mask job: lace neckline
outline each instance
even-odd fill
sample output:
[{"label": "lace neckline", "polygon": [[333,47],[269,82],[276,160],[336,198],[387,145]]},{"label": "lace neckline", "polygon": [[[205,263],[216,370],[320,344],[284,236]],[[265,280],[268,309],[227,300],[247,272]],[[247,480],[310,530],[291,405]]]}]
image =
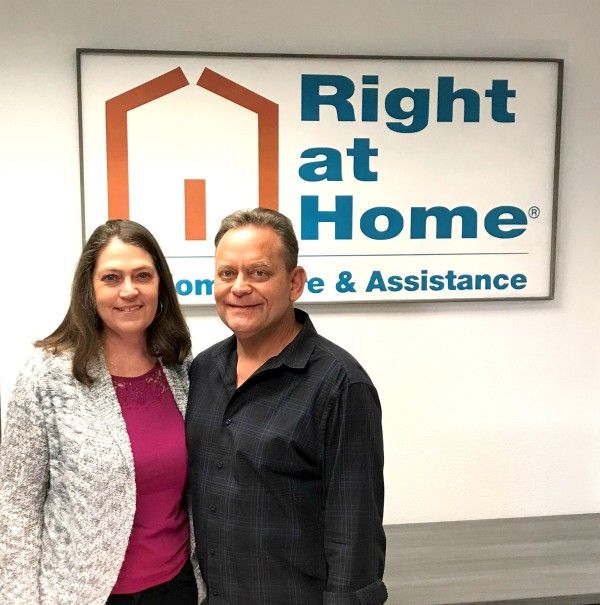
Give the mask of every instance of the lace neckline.
[{"label": "lace neckline", "polygon": [[111,378],[115,381],[124,382],[129,382],[146,381],[150,378],[152,374],[157,372],[157,370],[160,366],[158,359],[151,369],[141,375],[137,376],[128,377],[111,374]]},{"label": "lace neckline", "polygon": [[121,407],[135,407],[162,400],[165,393],[169,388],[168,383],[162,369],[161,364],[157,361],[153,368],[141,376],[131,377],[125,377],[111,376],[114,388]]}]

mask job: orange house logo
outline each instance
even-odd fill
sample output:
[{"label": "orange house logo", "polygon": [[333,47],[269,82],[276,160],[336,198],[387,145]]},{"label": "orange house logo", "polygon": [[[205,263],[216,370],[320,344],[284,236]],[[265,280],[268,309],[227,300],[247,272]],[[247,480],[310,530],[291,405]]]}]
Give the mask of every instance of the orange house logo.
[{"label": "orange house logo", "polygon": [[[106,101],[106,134],[108,213],[109,219],[129,219],[129,171],[127,115],[129,111],[169,94],[190,84],[182,70],[178,67]],[[270,100],[205,67],[196,84],[209,91],[256,114],[258,119],[258,206],[279,210],[279,105]],[[190,178],[184,181],[185,240],[206,240],[206,180]]]}]

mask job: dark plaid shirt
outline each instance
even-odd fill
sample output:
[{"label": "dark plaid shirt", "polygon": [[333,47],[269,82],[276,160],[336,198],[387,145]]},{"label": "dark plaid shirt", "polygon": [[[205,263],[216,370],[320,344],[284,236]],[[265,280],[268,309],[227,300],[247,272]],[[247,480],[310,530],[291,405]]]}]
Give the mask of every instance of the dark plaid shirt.
[{"label": "dark plaid shirt", "polygon": [[296,319],[304,324],[298,336],[277,356],[269,360],[236,390],[236,340],[233,336],[198,355],[190,368],[190,393],[186,419],[194,529],[202,573],[207,584],[209,605],[380,605],[388,597],[383,581],[385,538],[382,526],[383,500],[383,449],[380,405],[377,392],[365,371],[349,353],[318,335],[306,313],[296,310]]}]

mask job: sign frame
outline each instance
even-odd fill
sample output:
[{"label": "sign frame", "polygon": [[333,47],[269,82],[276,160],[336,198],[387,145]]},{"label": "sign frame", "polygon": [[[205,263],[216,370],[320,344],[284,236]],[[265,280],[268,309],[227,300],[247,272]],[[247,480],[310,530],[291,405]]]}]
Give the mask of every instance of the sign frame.
[{"label": "sign frame", "polygon": [[[555,58],[527,58],[505,57],[462,57],[435,56],[431,57],[425,56],[405,56],[383,55],[342,54],[290,54],[268,53],[244,53],[222,52],[194,51],[144,50],[101,49],[87,48],[78,48],[76,52],[77,64],[77,81],[78,103],[79,139],[80,169],[81,205],[82,223],[82,241],[85,242],[90,232],[92,225],[95,225],[102,221],[97,220],[92,223],[89,219],[93,213],[93,209],[90,205],[90,195],[89,190],[94,184],[94,175],[90,176],[92,171],[90,169],[88,159],[89,152],[88,137],[85,132],[86,114],[90,112],[89,107],[94,107],[98,102],[106,103],[109,99],[104,98],[102,99],[94,98],[89,91],[86,83],[89,71],[86,67],[86,59],[91,57],[105,59],[109,65],[117,57],[126,60],[133,60],[137,58],[181,58],[182,61],[189,59],[205,61],[215,61],[222,60],[231,61],[235,64],[254,59],[261,61],[266,61],[272,66],[276,67],[283,64],[283,62],[292,62],[306,64],[309,72],[315,71],[307,66],[323,60],[328,65],[336,64],[340,66],[339,72],[344,74],[347,70],[346,67],[357,63],[363,65],[366,63],[374,66],[389,65],[390,63],[418,63],[444,66],[464,64],[465,65],[483,65],[487,64],[491,66],[494,64],[518,65],[520,69],[526,69],[530,66],[531,68],[545,64],[549,65],[556,73],[555,91],[550,91],[554,93],[552,99],[548,96],[547,101],[554,104],[556,109],[554,115],[553,130],[551,133],[549,126],[545,135],[553,136],[553,145],[551,150],[549,144],[545,156],[545,163],[551,162],[552,166],[548,168],[548,183],[545,183],[546,187],[550,192],[548,197],[551,197],[551,206],[541,207],[545,211],[550,210],[550,215],[547,219],[547,224],[545,236],[546,245],[545,252],[545,262],[541,265],[546,273],[546,287],[542,287],[542,291],[534,295],[529,295],[525,291],[522,296],[520,293],[512,293],[510,296],[502,295],[506,288],[513,284],[512,277],[505,274],[506,280],[499,281],[504,289],[498,291],[498,295],[488,296],[467,295],[457,287],[454,288],[455,295],[448,294],[443,297],[438,297],[432,294],[417,296],[395,297],[387,295],[389,290],[392,286],[387,282],[388,291],[381,280],[375,279],[373,280],[375,271],[371,273],[371,278],[367,284],[365,279],[362,284],[363,290],[367,287],[372,286],[374,290],[383,288],[387,296],[377,296],[377,291],[373,296],[364,298],[348,296],[349,292],[342,289],[353,283],[349,280],[339,279],[336,285],[337,292],[333,292],[333,285],[330,279],[326,281],[331,285],[332,293],[329,298],[318,296],[323,290],[323,286],[319,281],[320,278],[312,282],[312,287],[314,290],[309,291],[314,295],[311,299],[311,294],[307,297],[306,290],[300,301],[303,304],[317,303],[322,304],[327,304],[343,302],[344,303],[358,303],[363,304],[369,302],[381,302],[385,303],[394,302],[465,302],[492,301],[515,300],[553,300],[555,293],[556,244],[557,217],[558,213],[558,197],[559,177],[560,155],[561,122],[562,110],[563,82],[564,60]],[[281,178],[281,162],[278,155],[277,160],[273,160],[273,157],[269,160],[268,154],[258,157],[259,171],[258,181],[259,197],[259,201],[261,194],[266,201],[265,205],[261,201],[260,205],[264,205],[268,206],[270,202],[267,198],[272,195],[273,187],[280,187],[282,181],[285,187],[285,178]],[[369,224],[370,232],[368,232],[376,238],[382,234],[386,234],[385,220],[387,220],[387,231],[391,230],[392,226],[392,220],[400,221],[404,220],[401,213],[399,219],[395,214],[391,214],[394,210],[389,208],[389,212],[384,216],[383,227],[382,226],[382,216],[380,215],[372,219],[371,223]],[[495,231],[491,232],[502,238],[506,237],[503,234],[512,227],[516,234],[519,225],[519,219],[516,214],[512,217],[513,221],[507,220],[509,227],[503,226],[503,220],[508,215],[498,212],[492,218],[490,223]],[[173,272],[178,286],[178,294],[180,294],[180,299],[183,304],[187,306],[203,306],[213,304],[212,296],[206,297],[202,302],[196,301],[190,302],[186,294],[182,294],[182,288],[187,286],[187,280],[178,280],[174,270]],[[375,154],[369,143],[367,143],[367,150],[364,149],[364,144],[362,151],[357,148],[352,150],[356,157],[362,152],[363,162],[361,169],[363,177],[368,180],[373,172],[370,165],[368,156]],[[442,277],[439,275],[435,276],[427,274],[427,269],[422,269],[419,276],[418,274],[410,276],[415,278],[415,284],[420,278],[420,283],[425,286],[425,291],[428,287],[433,288],[437,282],[429,281],[436,277]],[[300,264],[305,265],[305,260],[313,255],[303,253],[304,242],[301,234],[302,230],[298,226],[298,217],[291,217],[294,223],[298,236],[300,247]],[[259,131],[260,129],[260,119],[264,118],[264,122],[268,122],[268,115],[269,107],[264,105],[250,107],[257,114],[259,121]],[[168,248],[163,245],[163,238],[159,237],[162,247],[170,263],[178,256],[170,254]],[[369,93],[368,90],[374,91],[376,87],[373,84],[373,80],[367,80],[367,85],[363,84],[363,96],[365,90],[367,90],[367,98]],[[414,93],[412,100],[413,100],[415,109],[417,104],[416,93],[417,89],[423,91],[415,86],[411,89],[402,87],[402,90],[410,90]],[[213,92],[220,86],[219,81],[214,81],[211,83],[207,81],[205,88],[210,90],[210,86],[213,86]],[[430,254],[427,253],[415,254],[395,255],[398,256],[434,256],[438,253],[433,252]],[[262,143],[265,147],[273,146],[271,137],[269,144],[268,132]],[[186,195],[194,195],[194,183],[191,183],[189,193],[187,189],[188,184],[186,180]],[[207,260],[211,258],[211,254],[198,255],[194,258]],[[510,94],[507,94],[506,104],[504,108],[504,113],[508,116],[509,98]],[[485,95],[493,97],[489,103],[495,102],[493,90],[487,90]],[[340,278],[347,273],[351,275],[351,271],[341,271],[338,266],[338,275]],[[131,218],[146,224],[143,218],[132,214]],[[452,90],[451,94],[459,95],[463,89],[458,90],[458,84],[456,88]],[[406,276],[403,284],[405,291],[408,291],[408,278]],[[465,122],[462,129],[462,136],[467,131],[469,126]],[[274,183],[272,178],[274,170],[273,166],[277,169],[278,173]],[[456,230],[453,226],[454,216],[449,218],[450,228]],[[445,287],[450,289],[450,278],[448,273],[445,277],[448,278]],[[370,256],[375,257],[382,256],[386,256],[385,254],[381,255],[375,254],[364,254],[360,256]],[[439,95],[441,95],[438,89],[438,119],[440,114]],[[427,220],[431,221],[430,217],[426,216],[423,219],[423,225],[427,224]],[[465,232],[464,224],[467,218],[461,216],[463,223],[463,238]],[[260,171],[262,170],[260,166],[261,162],[268,167],[262,171],[262,177]],[[235,95],[235,91],[228,93],[216,92],[223,96],[227,94]],[[241,207],[248,207],[255,206],[260,204],[244,204]],[[341,257],[346,256],[351,256],[353,255],[335,254],[331,256]],[[195,288],[198,288],[199,281],[207,282],[207,279],[197,280]],[[463,276],[458,274],[454,283],[460,285],[458,278]],[[441,87],[442,78],[448,76],[441,76],[437,79]],[[448,256],[456,256],[464,253],[449,253]],[[256,99],[251,99],[246,101],[250,106]],[[312,212],[315,216],[320,212],[326,212],[319,208],[319,211]],[[383,104],[383,100],[377,100],[378,107]],[[358,162],[355,156],[355,178],[357,169],[356,167]],[[125,117],[125,129],[130,128],[127,124],[127,117]],[[329,169],[329,165],[325,162],[325,173]],[[411,218],[414,218],[414,208],[411,208]],[[206,228],[205,224],[205,232],[201,234],[207,240]],[[513,283],[518,285],[515,288],[519,288],[518,284],[520,283],[517,278]],[[465,99],[465,117],[467,113],[467,102]],[[314,170],[314,177],[316,180],[318,174],[317,170]],[[312,156],[308,156],[309,158],[316,159],[316,151]],[[456,132],[461,132],[460,125],[457,125]],[[415,228],[415,239],[420,237]],[[478,222],[482,222],[481,217],[476,214]],[[439,223],[442,219],[436,218],[437,224],[439,230]],[[286,214],[290,215],[285,208],[280,208]],[[433,114],[432,106],[429,106],[429,113]],[[336,149],[335,147],[323,147],[322,149]],[[352,155],[351,150],[347,148],[348,156]],[[404,223],[397,222],[402,230]],[[384,121],[383,117],[378,116],[378,121]],[[396,122],[405,124],[408,122],[399,120]],[[277,142],[277,154],[281,150]],[[385,131],[385,127],[382,123],[381,132]],[[497,254],[493,253],[482,252],[481,255],[490,254]],[[365,109],[365,102],[363,97],[363,113]],[[108,141],[109,131],[107,127],[106,135]],[[340,107],[336,107],[337,112],[339,117]],[[372,120],[373,116],[367,116],[367,120]],[[366,217],[369,211],[367,211],[361,216]],[[410,116],[414,124],[415,116]],[[429,126],[429,119],[425,119],[428,126]],[[144,81],[144,77],[140,77],[140,81]],[[314,147],[311,149],[321,149],[320,147]],[[491,212],[486,215],[486,221]],[[544,218],[549,213],[544,212]],[[481,98],[483,101],[483,92],[482,90]],[[454,101],[451,101],[450,105],[454,105]],[[388,130],[391,130],[391,126],[387,126]],[[407,227],[402,235],[406,234]],[[123,106],[121,106],[121,111],[123,114]],[[127,147],[124,152],[128,154]],[[511,208],[514,206],[506,206],[506,208]],[[482,230],[480,225],[478,233]],[[413,234],[411,226],[411,239]],[[309,278],[311,278],[311,273],[309,270]],[[536,73],[532,68],[531,73]],[[509,80],[507,79],[508,86],[510,86]],[[358,117],[356,117],[356,122],[359,122]],[[411,135],[401,135],[398,136],[413,136]],[[535,207],[530,205],[530,210]],[[107,73],[107,77],[113,74]],[[387,108],[387,96],[385,103]],[[136,108],[140,105],[132,105]],[[331,126],[329,132],[333,132]],[[394,284],[398,285],[398,279]],[[204,85],[199,82],[198,86]],[[387,118],[391,117],[388,112]],[[208,240],[212,239],[209,234]],[[314,256],[325,256],[318,254]],[[496,123],[491,126],[498,126]],[[308,197],[318,197],[316,196],[305,196]],[[157,69],[158,73],[160,73],[160,69]],[[358,115],[358,105],[356,110]],[[326,135],[323,140],[327,140]],[[453,205],[453,210],[457,205]],[[377,219],[380,223],[375,223]],[[480,277],[474,275],[473,278]],[[191,285],[193,280],[189,280]],[[256,102],[261,103],[260,99]],[[110,161],[111,160],[107,160],[107,165]],[[505,253],[508,254],[517,254],[515,253]],[[323,100],[326,94],[323,94]],[[405,109],[406,114],[409,111]],[[357,138],[355,138],[355,147]],[[364,182],[359,184],[363,186]],[[339,102],[341,107],[342,101]],[[495,217],[496,223],[493,222]],[[410,85],[410,81],[406,84]],[[125,111],[129,111],[126,107]],[[267,127],[265,131],[269,131]],[[261,143],[259,140],[259,148]],[[238,209],[234,207],[232,210]],[[327,211],[331,211],[328,207]],[[511,218],[509,210],[509,218]],[[206,290],[203,294],[207,294]],[[323,105],[327,104],[324,101]],[[347,124],[342,125],[347,127]],[[418,132],[415,129],[414,133]],[[450,204],[447,208],[450,209]],[[423,229],[427,228],[424,225]],[[206,273],[203,277],[206,278]],[[468,88],[465,90],[472,90]],[[365,140],[370,141],[370,139]]]}]

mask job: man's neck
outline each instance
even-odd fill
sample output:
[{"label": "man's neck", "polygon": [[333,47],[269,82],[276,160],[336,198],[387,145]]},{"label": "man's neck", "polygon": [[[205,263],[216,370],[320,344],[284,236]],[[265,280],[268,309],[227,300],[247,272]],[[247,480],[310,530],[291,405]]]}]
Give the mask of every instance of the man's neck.
[{"label": "man's neck", "polygon": [[237,384],[238,388],[244,382],[260,367],[269,359],[279,354],[288,344],[292,342],[302,328],[302,324],[296,321],[293,311],[288,320],[278,325],[273,333],[269,335],[262,334],[252,337],[246,339],[237,337]]}]

